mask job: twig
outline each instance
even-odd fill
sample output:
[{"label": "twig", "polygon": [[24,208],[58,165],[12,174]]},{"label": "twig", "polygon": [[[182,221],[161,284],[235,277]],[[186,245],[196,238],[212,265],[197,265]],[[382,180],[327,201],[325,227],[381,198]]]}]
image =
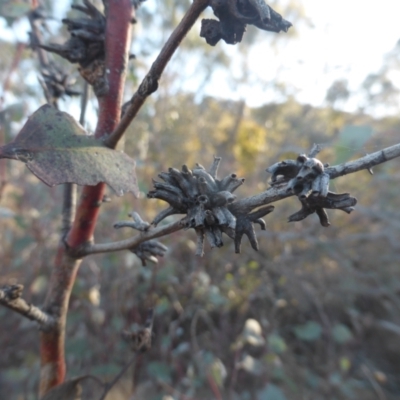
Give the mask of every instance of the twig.
[{"label": "twig", "polygon": [[136,358],[136,354],[134,354],[131,359],[127,362],[111,382],[104,384],[105,388],[103,393],[99,400],[104,400],[111,389],[119,380],[125,373],[131,365],[132,365]]},{"label": "twig", "polygon": [[160,227],[152,228],[133,237],[128,239],[116,242],[101,244],[88,244],[82,248],[77,250],[73,252],[73,257],[81,257],[86,256],[92,254],[105,253],[124,250],[131,249],[136,246],[148,240],[156,238],[167,235],[180,230],[184,228],[183,227],[180,220]]},{"label": "twig", "polygon": [[212,321],[209,316],[207,312],[203,309],[200,309],[196,311],[196,312],[191,323],[190,331],[191,335],[192,344],[193,350],[196,353],[200,351],[201,350],[198,344],[196,332],[198,320],[202,318],[215,338],[218,336],[215,328]]},{"label": "twig", "polygon": [[217,384],[215,381],[215,380],[211,374],[212,373],[207,373],[207,380],[209,384],[211,390],[216,400],[222,400],[222,396],[219,389]]},{"label": "twig", "polygon": [[151,308],[147,310],[147,315],[145,323],[143,328],[136,332],[123,331],[122,334],[125,340],[127,340],[131,346],[131,348],[135,353],[132,358],[128,361],[114,378],[111,382],[105,384],[104,386],[105,388],[103,393],[99,400],[104,400],[111,389],[118,381],[132,364],[134,362],[136,354],[141,353],[148,351],[151,347],[152,343],[152,334],[154,315],[153,309]]},{"label": "twig", "polygon": [[378,165],[400,156],[400,144],[397,144],[373,153],[360,158],[356,160],[345,163],[335,166],[326,168],[326,173],[328,173],[331,179],[335,179],[335,178],[359,171],[365,169],[369,169],[374,166]]},{"label": "twig", "polygon": [[126,107],[124,114],[119,124],[113,132],[105,140],[105,144],[111,148],[115,147],[129,125],[137,114],[147,97],[158,89],[158,82],[166,66],[183,39],[194,24],[202,12],[206,9],[209,4],[210,0],[195,0],[181,21],[172,33],[137,90]]},{"label": "twig", "polygon": [[[325,173],[329,175],[330,179],[334,179],[339,177],[365,169],[367,169],[379,164],[383,163],[400,156],[400,143],[352,161],[334,166],[325,169]],[[234,212],[237,210],[246,210],[250,211],[255,208],[278,201],[293,195],[294,194],[287,191],[287,184],[278,186],[276,186],[269,188],[265,191],[257,195],[239,200],[233,203],[229,206],[230,210]]]},{"label": "twig", "polygon": [[[63,201],[62,210],[62,226],[61,231],[63,239],[67,236],[75,217],[77,200],[77,185],[72,183],[68,183],[64,185]],[[82,126],[84,126],[89,95],[89,85],[85,80],[83,86],[83,91],[81,99],[81,109],[79,121]]]},{"label": "twig", "polygon": [[89,85],[87,81],[84,81],[83,86],[83,92],[81,98],[81,110],[80,114],[79,123],[83,126],[85,125],[86,115],[87,106],[89,98],[90,93],[90,89]]},{"label": "twig", "polygon": [[[74,257],[82,257],[91,254],[103,253],[130,249],[145,241],[163,236],[177,231],[183,228],[181,221],[177,221],[164,226],[151,228],[147,231],[128,239],[116,242],[103,244],[88,244],[74,251]],[[366,169],[400,156],[400,144],[397,144],[353,161],[335,166],[326,168],[326,173],[330,175],[330,179],[334,179],[340,176]],[[258,207],[278,201],[293,195],[294,194],[287,191],[287,184],[279,186],[274,186],[269,188],[260,194],[239,200],[230,204],[229,209],[233,212],[249,212]]]},{"label": "twig", "polygon": [[[195,314],[191,323],[190,330],[193,353],[197,353],[201,350],[197,340],[196,330],[198,321],[201,317],[207,325],[210,330],[213,334],[214,337],[217,337],[214,326],[209,316],[205,310],[199,309]],[[222,400],[221,394],[217,384],[216,384],[215,380],[210,372],[206,372],[206,377],[209,384],[210,388],[214,395],[217,400]]]},{"label": "twig", "polygon": [[361,370],[364,374],[371,385],[373,389],[376,393],[378,397],[379,400],[386,400],[386,397],[384,392],[374,377],[372,373],[368,367],[365,364],[361,366]]},{"label": "twig", "polygon": [[314,143],[308,155],[308,157],[312,158],[316,157],[316,156],[322,149],[322,145]]},{"label": "twig", "polygon": [[37,322],[42,330],[46,330],[53,327],[55,322],[54,318],[37,307],[33,305],[28,303],[21,297],[23,289],[23,285],[17,284],[18,285],[6,286],[0,289],[0,303],[6,307],[24,316],[29,319]]}]

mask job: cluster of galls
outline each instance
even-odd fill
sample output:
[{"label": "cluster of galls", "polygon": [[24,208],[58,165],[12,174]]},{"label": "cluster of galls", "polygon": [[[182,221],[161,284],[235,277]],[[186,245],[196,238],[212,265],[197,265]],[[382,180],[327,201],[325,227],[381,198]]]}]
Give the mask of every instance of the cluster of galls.
[{"label": "cluster of galls", "polygon": [[96,94],[100,96],[108,91],[106,79],[104,78],[105,40],[105,36],[106,18],[100,11],[87,0],[83,0],[84,5],[72,5],[73,8],[85,14],[85,18],[63,19],[62,22],[66,25],[71,36],[65,44],[55,44],[41,45],[42,48],[48,51],[53,52],[73,63],[79,63],[79,72],[88,83],[92,85]]},{"label": "cluster of galls", "polygon": [[62,70],[59,66],[54,63],[50,62],[47,66],[42,66],[40,70],[41,72],[41,78],[40,82],[44,91],[47,101],[51,104],[56,103],[58,99],[62,98],[65,96],[76,96],[81,94],[80,91],[75,90],[73,87],[75,83],[75,79],[71,78],[69,74]]},{"label": "cluster of galls", "polygon": [[216,177],[221,158],[214,158],[214,162],[208,172],[199,164],[191,171],[185,164],[180,171],[174,168],[169,168],[168,172],[163,172],[158,175],[164,182],[153,181],[155,189],[148,193],[148,198],[156,198],[166,201],[171,206],[159,213],[152,223],[156,225],[166,217],[175,214],[187,214],[182,223],[186,229],[193,228],[197,235],[197,255],[204,255],[204,237],[212,247],[219,247],[223,246],[222,232],[235,241],[235,251],[239,254],[241,240],[244,234],[247,235],[253,248],[257,250],[258,245],[253,225],[254,222],[259,223],[264,230],[266,225],[261,218],[273,210],[274,206],[268,206],[249,214],[249,210],[243,210],[232,206],[236,196],[232,193],[245,182],[243,178],[239,179],[235,174],[230,174],[220,180]]},{"label": "cluster of galls", "polygon": [[287,31],[293,25],[284,19],[275,11],[262,0],[211,0],[210,5],[212,7],[214,14],[219,20],[207,19],[203,19],[200,36],[205,38],[207,43],[214,46],[222,39],[229,44],[235,44],[241,42],[244,33],[248,24],[253,25],[263,30],[275,32]]},{"label": "cluster of galls", "polygon": [[315,213],[318,215],[321,225],[325,227],[330,225],[329,219],[325,209],[338,209],[350,213],[354,210],[354,206],[358,200],[347,193],[341,194],[337,194],[329,191],[329,183],[330,177],[321,161],[315,158],[304,155],[299,155],[297,160],[287,160],[274,164],[266,170],[272,174],[271,185],[276,186],[283,184],[287,185],[287,191],[292,192],[298,197],[303,207],[297,212],[289,217],[289,222],[303,220],[309,215]]}]

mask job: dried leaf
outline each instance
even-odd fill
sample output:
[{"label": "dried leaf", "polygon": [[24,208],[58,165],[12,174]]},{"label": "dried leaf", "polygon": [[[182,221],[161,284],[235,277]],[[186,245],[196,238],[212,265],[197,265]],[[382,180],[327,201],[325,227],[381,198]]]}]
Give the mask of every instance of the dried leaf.
[{"label": "dried leaf", "polygon": [[0,158],[9,158],[25,162],[27,166],[37,177],[50,186],[66,183],[73,183],[93,186],[101,182],[107,183],[119,196],[127,192],[138,193],[137,182],[135,172],[135,161],[122,152],[108,148],[100,141],[91,136],[87,136],[83,128],[69,115],[55,109],[48,105],[44,105],[35,112],[28,120],[14,141],[0,148]]},{"label": "dried leaf", "polygon": [[65,382],[55,387],[45,394],[45,396],[40,400],[81,400],[81,396],[82,390],[80,382],[84,377],[80,377]]},{"label": "dried leaf", "polygon": [[91,394],[99,392],[104,390],[104,384],[99,380],[93,376],[89,375],[82,375],[84,376],[77,377],[67,381],[53,388],[44,395],[40,400],[82,400],[84,397],[86,400],[88,393],[88,389]]}]

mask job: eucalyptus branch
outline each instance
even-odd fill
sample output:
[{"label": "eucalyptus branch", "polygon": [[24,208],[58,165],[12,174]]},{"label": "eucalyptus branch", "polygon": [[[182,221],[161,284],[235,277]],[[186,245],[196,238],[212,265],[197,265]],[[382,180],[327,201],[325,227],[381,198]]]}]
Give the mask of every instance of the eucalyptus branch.
[{"label": "eucalyptus branch", "polygon": [[147,97],[158,89],[158,82],[166,66],[183,39],[194,24],[202,12],[206,9],[211,0],[194,0],[191,6],[184,16],[167,41],[134,95],[125,107],[122,119],[116,128],[105,140],[105,144],[110,147],[114,148],[144,103]]},{"label": "eucalyptus branch", "polygon": [[326,173],[328,173],[331,179],[335,179],[335,178],[359,171],[365,169],[369,169],[375,166],[383,163],[400,156],[400,143],[395,145],[394,145],[365,156],[353,161],[352,161],[328,168],[326,168]]},{"label": "eucalyptus branch", "polygon": [[53,317],[35,306],[26,302],[22,297],[23,285],[18,284],[0,288],[0,303],[6,307],[20,314],[29,319],[37,322],[42,330],[46,330],[53,327],[55,323],[55,321]]},{"label": "eucalyptus branch", "polygon": [[[383,163],[400,156],[400,144],[397,144],[371,154],[365,156],[358,159],[334,166],[325,169],[325,173],[328,174],[330,179],[335,179],[341,176],[357,172],[364,169],[368,170],[372,167]],[[239,200],[232,203],[229,207],[231,211],[242,210],[249,211],[257,207],[275,202],[294,195],[294,193],[287,190],[287,184],[269,187],[267,190],[257,195]]]},{"label": "eucalyptus branch", "polygon": [[88,244],[79,250],[74,252],[74,256],[80,258],[89,255],[94,254],[114,252],[114,251],[129,250],[137,246],[146,241],[164,236],[180,230],[184,228],[181,220],[178,220],[169,224],[157,227],[152,227],[147,230],[136,235],[128,239],[115,242],[108,243],[102,244]]},{"label": "eucalyptus branch", "polygon": [[[161,173],[160,177],[167,183],[154,182],[156,190],[151,191],[148,196],[162,199],[175,206],[163,211],[155,218],[153,225],[131,238],[112,243],[98,244],[88,244],[74,253],[74,257],[82,257],[91,254],[106,253],[123,250],[131,250],[142,243],[177,231],[184,228],[195,228],[199,240],[197,254],[203,255],[204,234],[213,248],[222,246],[222,241],[218,242],[220,235],[217,231],[218,225],[213,226],[216,221],[222,231],[235,241],[235,251],[240,252],[240,242],[243,235],[247,235],[253,248],[257,250],[258,246],[253,224],[258,223],[265,231],[265,223],[261,218],[272,211],[273,207],[267,205],[297,194],[290,187],[290,182],[284,182],[275,184],[260,194],[234,201],[234,197],[227,191],[219,191],[223,186],[236,188],[244,182],[233,174],[229,175],[221,180],[215,179],[220,158],[216,158],[210,169],[211,175],[199,166],[191,172],[185,165],[182,172],[171,168],[168,173]],[[322,176],[331,179],[375,166],[400,156],[400,143],[353,161],[326,168]],[[356,203],[355,199],[346,194],[335,194],[323,189],[319,196],[309,198],[309,203],[314,206],[323,226],[329,226],[329,221],[323,208],[341,209],[349,214],[353,210],[352,206]],[[166,216],[179,213],[188,215],[185,218],[156,228],[154,224],[159,222]],[[184,209],[183,204],[188,204],[190,196],[196,196],[196,185],[206,191],[198,197],[198,204],[188,209]],[[309,204],[303,204],[303,209],[290,217],[288,221],[295,221],[303,219],[310,214]],[[135,227],[135,223],[125,221],[114,226],[118,228],[126,226]],[[235,225],[230,226],[230,222],[228,211],[236,218]],[[206,209],[207,201],[213,203],[212,212]],[[173,179],[181,181],[178,186],[173,186]],[[220,188],[211,191],[209,187],[215,185]],[[313,148],[313,154],[317,152],[318,148]],[[192,176],[199,176],[194,181]]]}]

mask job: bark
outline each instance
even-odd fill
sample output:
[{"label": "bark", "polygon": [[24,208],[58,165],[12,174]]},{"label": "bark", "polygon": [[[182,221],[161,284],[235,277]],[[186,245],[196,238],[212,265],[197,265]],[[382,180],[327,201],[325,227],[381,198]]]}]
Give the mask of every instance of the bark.
[{"label": "bark", "polygon": [[[45,311],[55,318],[56,322],[55,326],[52,330],[41,333],[40,343],[41,363],[40,394],[42,396],[52,388],[64,381],[66,372],[64,348],[65,342],[65,330],[69,299],[81,261],[74,256],[74,251],[78,248],[83,247],[92,239],[104,192],[104,183],[95,186],[83,188],[75,219],[69,232],[65,239],[60,242],[44,307]],[[106,77],[109,91],[99,98],[99,118],[95,133],[97,139],[113,131],[119,123],[123,90],[128,59],[128,50],[130,42],[132,6],[130,0],[110,1],[107,14],[106,39]]]}]

